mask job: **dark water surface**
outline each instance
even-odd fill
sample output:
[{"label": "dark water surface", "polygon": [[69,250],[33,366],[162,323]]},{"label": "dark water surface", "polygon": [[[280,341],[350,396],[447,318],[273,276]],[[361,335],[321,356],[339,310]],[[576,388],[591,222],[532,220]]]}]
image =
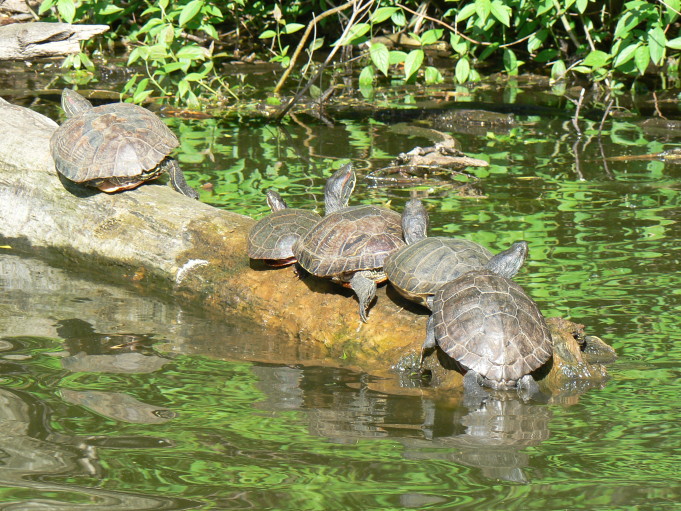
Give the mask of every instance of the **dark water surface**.
[{"label": "dark water surface", "polygon": [[[211,318],[135,288],[115,286],[0,249],[0,509],[280,509],[285,510],[376,509],[681,509],[681,343],[680,212],[681,166],[656,159],[613,161],[603,157],[655,153],[679,146],[681,131],[647,131],[636,117],[609,119],[598,138],[599,113],[581,121],[581,138],[569,120],[575,107],[557,96],[518,91],[512,101],[515,105],[552,107],[554,111],[523,110],[516,126],[499,130],[451,131],[467,154],[491,162],[487,168],[467,168],[468,176],[433,175],[428,182],[406,188],[379,186],[367,175],[388,164],[398,153],[432,143],[407,125],[345,114],[332,127],[300,115],[280,127],[257,122],[167,121],[183,140],[179,157],[193,186],[202,187],[202,201],[258,217],[266,212],[263,189],[275,186],[293,206],[322,209],[322,184],[332,169],[352,159],[360,177],[354,201],[402,207],[411,195],[421,196],[431,212],[431,234],[467,237],[499,251],[520,238],[530,242],[530,260],[516,279],[533,296],[546,316],[559,315],[580,323],[615,347],[620,358],[609,370],[613,378],[601,388],[554,397],[549,403],[526,403],[513,398],[463,402],[458,395],[403,388],[370,375],[335,368],[255,362],[276,359],[279,340],[263,328],[232,318]],[[502,99],[488,92],[461,99],[499,104]]]}]

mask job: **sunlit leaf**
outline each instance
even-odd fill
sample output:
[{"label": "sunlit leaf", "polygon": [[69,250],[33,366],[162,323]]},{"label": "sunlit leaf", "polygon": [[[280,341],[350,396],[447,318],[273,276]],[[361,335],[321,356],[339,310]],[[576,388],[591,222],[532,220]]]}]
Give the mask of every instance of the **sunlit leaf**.
[{"label": "sunlit leaf", "polygon": [[424,75],[424,79],[426,84],[434,84],[443,83],[444,79],[441,73],[436,67],[428,66],[425,70]]},{"label": "sunlit leaf", "polygon": [[494,0],[490,5],[490,11],[493,16],[500,22],[504,25],[508,27],[510,26],[510,22],[511,8],[507,6],[500,0]]},{"label": "sunlit leaf", "polygon": [[124,9],[120,7],[110,4],[104,7],[97,12],[98,15],[105,16],[109,16],[123,11]]},{"label": "sunlit leaf", "polygon": [[456,65],[455,70],[455,78],[458,83],[465,83],[468,79],[470,71],[470,64],[467,58],[464,57],[459,59]]},{"label": "sunlit leaf", "polygon": [[289,23],[284,26],[284,28],[283,32],[286,34],[292,34],[300,30],[305,27],[305,25],[298,23]]},{"label": "sunlit leaf", "polygon": [[419,70],[423,61],[424,57],[424,52],[420,49],[410,51],[405,60],[404,66],[405,78],[407,81],[415,73]]},{"label": "sunlit leaf", "polygon": [[386,77],[388,74],[389,62],[390,58],[389,51],[385,44],[381,43],[375,43],[370,46],[370,56],[373,63]]},{"label": "sunlit leaf", "polygon": [[640,43],[634,43],[636,44],[631,44],[619,52],[618,54],[613,62],[613,67],[617,68],[621,66],[626,63],[633,58],[634,58],[634,54],[636,50],[640,45]]},{"label": "sunlit leaf", "polygon": [[76,8],[74,0],[57,0],[57,9],[59,14],[64,22],[69,23],[73,23],[75,16]]},{"label": "sunlit leaf", "polygon": [[606,65],[610,60],[610,55],[602,51],[598,50],[593,50],[586,56],[582,63],[582,65],[591,67],[593,69],[597,69],[602,67]]},{"label": "sunlit leaf", "polygon": [[397,7],[381,7],[372,13],[370,19],[373,24],[378,24],[386,20],[399,10]]},{"label": "sunlit leaf", "polygon": [[567,68],[563,60],[558,60],[552,65],[551,72],[551,79],[554,81],[562,80],[565,76]]},{"label": "sunlit leaf", "polygon": [[636,67],[641,75],[644,75],[647,69],[650,62],[650,52],[648,46],[640,45],[636,50],[634,54],[634,59]]},{"label": "sunlit leaf", "polygon": [[650,52],[650,58],[654,64],[659,65],[665,56],[665,48],[667,40],[663,28],[657,25],[648,32],[648,39],[647,39]]},{"label": "sunlit leaf", "polygon": [[199,14],[204,4],[204,0],[192,0],[182,8],[178,21],[180,26],[184,26],[195,17]]},{"label": "sunlit leaf", "polygon": [[196,45],[186,45],[181,48],[176,54],[177,59],[202,60],[206,58],[206,51],[203,47]]},{"label": "sunlit leaf", "polygon": [[365,86],[372,85],[375,77],[374,67],[370,65],[363,68],[360,74],[359,78],[359,82],[360,86]]}]

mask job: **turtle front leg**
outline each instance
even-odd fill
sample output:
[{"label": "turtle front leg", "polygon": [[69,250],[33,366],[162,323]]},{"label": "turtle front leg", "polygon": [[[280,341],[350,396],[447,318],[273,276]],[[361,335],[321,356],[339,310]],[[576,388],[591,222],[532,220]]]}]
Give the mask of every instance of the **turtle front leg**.
[{"label": "turtle front leg", "polygon": [[187,184],[183,173],[179,165],[175,159],[171,158],[166,158],[163,163],[169,175],[171,184],[175,190],[184,195],[193,199],[199,199],[199,194]]},{"label": "turtle front leg", "polygon": [[359,301],[359,314],[362,321],[366,323],[368,319],[367,314],[368,309],[371,302],[375,297],[377,288],[376,281],[372,277],[374,273],[370,271],[361,271],[353,274],[353,275],[349,282],[351,288],[357,296]]}]

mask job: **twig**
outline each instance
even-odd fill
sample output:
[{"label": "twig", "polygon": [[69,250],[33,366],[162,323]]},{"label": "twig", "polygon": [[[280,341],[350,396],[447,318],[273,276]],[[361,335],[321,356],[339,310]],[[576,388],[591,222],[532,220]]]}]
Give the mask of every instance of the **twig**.
[{"label": "twig", "polygon": [[330,9],[315,17],[309,22],[303,35],[291,58],[289,65],[275,87],[273,92],[276,94],[280,91],[288,77],[292,71],[299,56],[312,30],[316,25],[317,23],[325,18],[356,4],[362,0],[352,0],[342,5],[331,9]]},{"label": "twig", "polygon": [[610,112],[611,108],[613,104],[613,100],[611,99],[608,104],[606,108],[603,116],[599,125],[598,134],[599,138],[600,137],[603,129],[604,124]]},{"label": "twig", "polygon": [[[320,67],[315,75],[309,80],[304,88],[293,98],[289,102],[276,117],[275,122],[279,122],[294,105],[309,89],[326,68],[342,45],[339,44],[334,47]],[[374,2],[374,0],[370,0],[367,4],[356,5],[362,0],[355,0],[348,4],[353,6],[353,13],[341,35],[339,41],[343,41],[363,11],[366,11]]]},{"label": "twig", "polygon": [[578,102],[577,102],[575,114],[572,120],[572,123],[578,135],[581,136],[582,134],[581,130],[579,126],[578,121],[579,115],[585,94],[585,88],[582,88]]},{"label": "twig", "polygon": [[492,43],[483,42],[475,40],[459,32],[457,28],[442,21],[437,19],[418,12],[411,9],[399,3],[394,4],[412,14],[422,17],[440,25],[444,27],[458,35],[464,39],[474,44],[488,46],[492,44]]},{"label": "twig", "polygon": [[668,119],[662,113],[659,108],[659,105],[657,96],[656,92],[653,92],[654,104],[655,110],[656,112],[659,116],[660,117],[664,119]]}]

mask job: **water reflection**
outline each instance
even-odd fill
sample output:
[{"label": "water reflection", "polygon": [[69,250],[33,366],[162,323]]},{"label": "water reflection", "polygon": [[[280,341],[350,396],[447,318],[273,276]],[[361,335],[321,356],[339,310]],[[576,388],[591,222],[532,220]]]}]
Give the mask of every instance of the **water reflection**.
[{"label": "water reflection", "polygon": [[523,449],[538,445],[549,438],[550,409],[542,404],[524,402],[506,393],[453,394],[446,397],[438,394],[416,396],[387,394],[371,390],[374,378],[345,371],[322,368],[299,368],[288,366],[256,366],[252,369],[258,377],[258,386],[267,397],[255,405],[270,412],[300,408],[306,410],[309,431],[339,444],[352,444],[362,438],[391,438],[400,442],[403,447],[402,456],[414,460],[444,460],[480,469],[482,475],[491,479],[527,483],[530,479],[524,470],[530,463],[530,457]]},{"label": "water reflection", "polygon": [[[168,442],[162,438],[132,437],[121,439],[70,436],[54,431],[49,427],[51,411],[47,403],[26,392],[0,387],[0,485],[4,486],[3,501],[12,503],[1,505],[3,510],[43,508],[59,510],[90,509],[123,510],[187,509],[197,504],[188,500],[145,495],[141,493],[114,491],[98,488],[89,488],[78,485],[51,483],[49,478],[67,475],[72,476],[85,475],[101,477],[105,472],[98,459],[97,451],[100,445],[114,446],[118,443],[135,448],[167,447]],[[27,490],[32,497],[27,498]]]}]

